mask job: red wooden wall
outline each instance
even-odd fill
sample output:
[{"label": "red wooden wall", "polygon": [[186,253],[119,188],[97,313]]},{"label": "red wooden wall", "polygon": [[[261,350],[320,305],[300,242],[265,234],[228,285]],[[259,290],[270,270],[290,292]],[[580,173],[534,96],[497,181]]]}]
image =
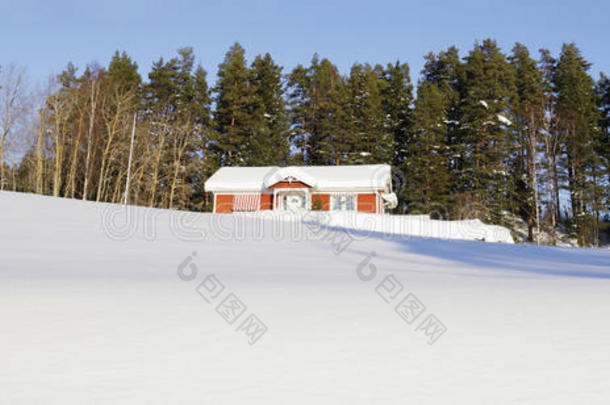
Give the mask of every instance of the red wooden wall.
[{"label": "red wooden wall", "polygon": [[359,194],[357,197],[357,210],[360,212],[373,213],[377,213],[376,194]]},{"label": "red wooden wall", "polygon": [[[357,212],[373,213],[377,213],[377,203],[376,194],[373,193],[369,194],[357,194]],[[216,213],[229,213],[233,212],[233,202],[234,196],[230,194],[220,194],[216,196]],[[320,201],[322,206],[323,211],[330,211],[330,194],[321,194],[312,194],[312,207],[316,200]],[[273,209],[273,194],[262,194],[260,198],[260,210],[269,210]],[[293,186],[289,188],[298,188],[303,186]],[[296,184],[299,182],[293,182],[292,184]]]},{"label": "red wooden wall", "polygon": [[229,213],[233,212],[233,195],[227,194],[216,195],[216,200],[215,213]]}]

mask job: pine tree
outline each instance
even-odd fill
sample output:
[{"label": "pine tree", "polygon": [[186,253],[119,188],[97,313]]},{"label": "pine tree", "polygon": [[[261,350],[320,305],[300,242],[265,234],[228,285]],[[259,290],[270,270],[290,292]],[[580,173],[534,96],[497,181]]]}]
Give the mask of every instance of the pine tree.
[{"label": "pine tree", "polygon": [[407,200],[409,211],[416,213],[429,213],[440,210],[444,212],[451,201],[449,189],[449,164],[448,147],[446,143],[447,121],[446,117],[447,109],[447,101],[435,83],[424,81],[419,86],[415,103],[412,141],[409,143],[408,158],[406,164],[407,193],[402,197]]},{"label": "pine tree", "polygon": [[141,77],[138,71],[138,65],[129,57],[125,51],[121,52],[121,53],[117,50],[113,56],[109,65],[108,72],[109,79],[116,85],[121,87],[125,90],[139,90],[141,83]]},{"label": "pine tree", "polygon": [[555,101],[556,96],[553,90],[553,78],[556,62],[549,51],[541,48],[540,53],[539,69],[543,72],[544,114],[543,128],[541,134],[544,146],[544,152],[542,161],[544,169],[541,173],[542,177],[542,182],[545,186],[546,201],[542,200],[546,207],[546,214],[550,222],[551,234],[551,244],[556,244],[556,238],[555,231],[562,221],[561,210],[561,202],[559,197],[561,184],[558,161],[562,143],[562,136],[561,132],[557,130],[556,120]]},{"label": "pine tree", "polygon": [[[147,113],[145,118],[149,122],[151,163],[150,196],[149,205],[157,205],[182,208],[201,208],[201,171],[210,173],[208,148],[211,129],[210,112],[210,100],[205,71],[199,66],[193,70],[195,57],[191,47],[178,49],[178,56],[165,62],[161,59],[155,63],[149,76],[150,82],[147,88]],[[201,162],[202,155],[205,161]]]},{"label": "pine tree", "polygon": [[408,147],[410,140],[411,127],[413,123],[413,113],[412,109],[413,99],[413,86],[410,79],[409,68],[408,64],[397,61],[393,64],[388,64],[384,70],[378,65],[377,70],[383,82],[381,87],[382,103],[385,116],[385,127],[391,133],[394,152],[392,159],[392,165],[399,170],[403,170],[407,157]]},{"label": "pine tree", "polygon": [[254,97],[252,89],[249,84],[250,72],[246,65],[245,50],[236,42],[228,51],[223,62],[219,66],[217,83],[214,89],[216,106],[214,113],[214,120],[217,136],[217,146],[221,152],[221,164],[227,166],[242,166],[247,164],[247,153],[252,147],[252,115],[251,111]]},{"label": "pine tree", "polygon": [[347,101],[346,86],[336,67],[325,57],[320,63],[312,62],[312,85],[311,92],[312,104],[313,130],[311,138],[311,164],[326,165],[341,164],[341,151],[346,137]]},{"label": "pine tree", "polygon": [[465,65],[460,59],[459,52],[456,47],[451,47],[437,55],[430,53],[425,57],[426,62],[422,72],[422,83],[431,83],[440,91],[445,102],[444,121],[440,124],[445,130],[444,144],[446,153],[449,173],[449,195],[446,199],[445,217],[459,217],[463,214],[457,204],[463,204],[465,185],[461,175],[467,153],[466,145],[462,142],[462,129],[463,121],[462,102],[465,72]]},{"label": "pine tree", "polygon": [[534,241],[534,229],[536,229],[536,239],[540,234],[540,215],[538,181],[538,169],[539,133],[544,129],[545,115],[545,101],[543,73],[538,67],[536,61],[531,58],[528,49],[523,45],[518,43],[514,46],[510,60],[516,72],[516,94],[511,107],[515,121],[513,128],[516,132],[519,146],[512,170],[516,182],[515,189],[515,203],[523,207],[518,213],[527,218],[529,240]]},{"label": "pine tree", "polygon": [[596,201],[599,194],[594,179],[600,175],[599,161],[595,154],[595,148],[596,142],[600,135],[598,128],[599,122],[599,113],[597,109],[594,82],[587,72],[591,65],[582,57],[578,48],[573,44],[564,44],[560,57],[555,67],[553,78],[554,90],[556,94],[557,130],[564,134],[565,171],[568,177],[568,187],[575,226],[574,230],[580,245],[588,245],[591,241],[591,232],[595,233],[595,226],[588,211],[595,208],[600,204]]},{"label": "pine tree", "polygon": [[[605,177],[602,172],[599,177],[594,179],[594,183],[598,188],[600,195],[598,199],[600,211],[605,212],[603,219],[605,223],[606,235],[609,236],[610,215],[608,207],[610,207],[610,79],[605,74],[601,73],[596,89],[600,114],[600,135],[596,144],[596,149],[601,169],[605,168]],[[598,218],[598,230],[601,230],[601,225]],[[598,212],[597,217],[601,218]]]},{"label": "pine tree", "polygon": [[264,56],[257,56],[251,66],[250,79],[250,84],[252,88],[254,101],[252,107],[252,120],[254,125],[251,145],[252,147],[248,157],[248,163],[255,166],[268,165],[286,165],[289,159],[290,151],[287,134],[288,126],[287,117],[283,95],[284,91],[282,83],[282,68],[275,64],[269,53]]},{"label": "pine tree", "polygon": [[207,72],[199,64],[195,69],[188,82],[191,96],[189,100],[189,121],[192,126],[193,136],[191,149],[188,158],[184,175],[184,183],[188,185],[191,193],[188,197],[188,206],[190,210],[209,210],[212,204],[203,187],[205,182],[219,167],[217,155],[211,147],[211,143],[213,139],[213,130],[211,116],[211,97],[207,82]]},{"label": "pine tree", "polygon": [[348,95],[347,107],[349,116],[346,127],[342,132],[343,137],[336,147],[339,148],[342,162],[354,164],[387,163],[391,164],[394,156],[394,141],[392,133],[386,124],[386,115],[384,109],[382,93],[386,84],[375,70],[369,65],[355,64],[352,68],[346,84]]},{"label": "pine tree", "polygon": [[[607,183],[610,188],[610,79],[605,74],[601,73],[596,90],[598,98],[599,107],[601,114],[600,124],[601,132],[601,136],[597,146],[598,148],[598,153],[606,169]],[[606,196],[606,204],[610,207],[610,190],[608,190]]]},{"label": "pine tree", "polygon": [[336,67],[327,59],[320,60],[315,54],[308,69],[298,65],[289,76],[289,91],[288,95],[291,105],[291,129],[293,141],[303,159],[304,164],[316,164],[321,165],[341,163],[341,152],[346,135],[347,105],[347,88]]},{"label": "pine tree", "polygon": [[287,100],[290,125],[288,140],[295,151],[293,155],[292,160],[295,164],[306,165],[311,161],[311,154],[309,144],[311,136],[312,118],[311,87],[312,89],[310,70],[302,65],[298,65],[288,76],[288,83]]},{"label": "pine tree", "polygon": [[463,117],[461,142],[465,150],[464,167],[460,174],[460,180],[466,192],[471,196],[473,204],[471,210],[472,214],[494,223],[503,224],[503,210],[517,211],[511,205],[511,197],[513,189],[513,180],[509,174],[509,165],[515,151],[515,143],[512,131],[508,130],[511,124],[509,104],[514,95],[514,71],[498,47],[495,41],[487,39],[481,44],[477,44],[466,59],[464,90],[462,105]]}]

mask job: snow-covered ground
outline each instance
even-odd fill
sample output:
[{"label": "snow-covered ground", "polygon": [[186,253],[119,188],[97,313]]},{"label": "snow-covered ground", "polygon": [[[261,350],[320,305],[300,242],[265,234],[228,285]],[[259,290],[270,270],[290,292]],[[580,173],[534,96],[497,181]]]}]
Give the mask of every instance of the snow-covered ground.
[{"label": "snow-covered ground", "polygon": [[166,210],[128,209],[110,205],[0,192],[0,403],[80,404],[84,403],[303,404],[454,404],[458,403],[607,404],[610,397],[610,250],[559,248],[412,237],[387,236],[382,232],[345,231],[337,222],[326,228],[311,220],[261,220],[246,216],[174,213]]},{"label": "snow-covered ground", "polygon": [[[432,238],[473,240],[490,242],[515,243],[508,228],[485,224],[478,219],[449,221],[432,219],[427,215],[386,215],[368,214],[353,212],[312,212],[305,215],[303,220],[307,222],[313,220],[318,223],[334,228],[338,227],[357,231],[364,236],[374,232],[384,234],[386,238],[391,238],[395,235],[404,236],[418,236]],[[270,216],[275,215],[271,211]]]}]

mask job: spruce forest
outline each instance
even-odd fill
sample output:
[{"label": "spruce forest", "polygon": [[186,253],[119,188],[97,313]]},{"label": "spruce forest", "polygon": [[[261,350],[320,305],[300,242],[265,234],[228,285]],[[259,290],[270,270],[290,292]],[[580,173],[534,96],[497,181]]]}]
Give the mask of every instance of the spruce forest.
[{"label": "spruce forest", "polygon": [[24,70],[14,66],[0,66],[0,189],[103,202],[123,203],[129,169],[129,204],[182,210],[211,211],[212,202],[202,185],[221,166],[392,164],[400,204],[394,213],[429,213],[445,219],[479,218],[484,222],[508,226],[516,217],[527,224],[527,240],[534,243],[543,231],[551,237],[551,245],[557,232],[568,234],[582,246],[598,246],[608,228],[610,200],[610,79],[603,74],[594,79],[589,72],[590,65],[575,44],[565,44],[557,56],[546,50],[532,52],[519,42],[508,53],[500,49],[495,41],[487,38],[465,53],[454,47],[426,55],[422,72],[411,72],[407,63],[397,61],[385,64],[354,64],[349,72],[340,72],[331,60],[314,55],[310,62],[285,71],[268,53],[246,61],[245,50],[236,42],[218,66],[216,83],[208,83],[207,73],[196,61],[192,48],[180,48],[174,58],[155,61],[146,80],[139,74],[137,64],[124,52],[115,54],[107,67],[94,64],[78,68],[71,64],[36,94],[26,89]]}]

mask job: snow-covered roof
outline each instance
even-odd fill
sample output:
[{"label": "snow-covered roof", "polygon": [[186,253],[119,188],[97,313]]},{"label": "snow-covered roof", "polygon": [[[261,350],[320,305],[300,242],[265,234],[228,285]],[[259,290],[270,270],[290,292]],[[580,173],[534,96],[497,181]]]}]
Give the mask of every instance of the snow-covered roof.
[{"label": "snow-covered roof", "polygon": [[294,179],[295,181],[299,181],[313,188],[315,188],[317,184],[317,179],[308,173],[300,167],[291,166],[289,167],[276,168],[275,170],[270,170],[269,174],[264,178],[263,183],[264,188],[268,188],[277,183],[284,180],[289,179]]},{"label": "snow-covered roof", "polygon": [[221,168],[205,182],[205,190],[211,192],[259,192],[264,191],[278,182],[286,180],[303,182],[317,191],[374,191],[382,189],[391,192],[391,166],[384,164],[378,165],[313,166],[298,166],[280,167],[276,166],[258,167],[225,167]]}]

